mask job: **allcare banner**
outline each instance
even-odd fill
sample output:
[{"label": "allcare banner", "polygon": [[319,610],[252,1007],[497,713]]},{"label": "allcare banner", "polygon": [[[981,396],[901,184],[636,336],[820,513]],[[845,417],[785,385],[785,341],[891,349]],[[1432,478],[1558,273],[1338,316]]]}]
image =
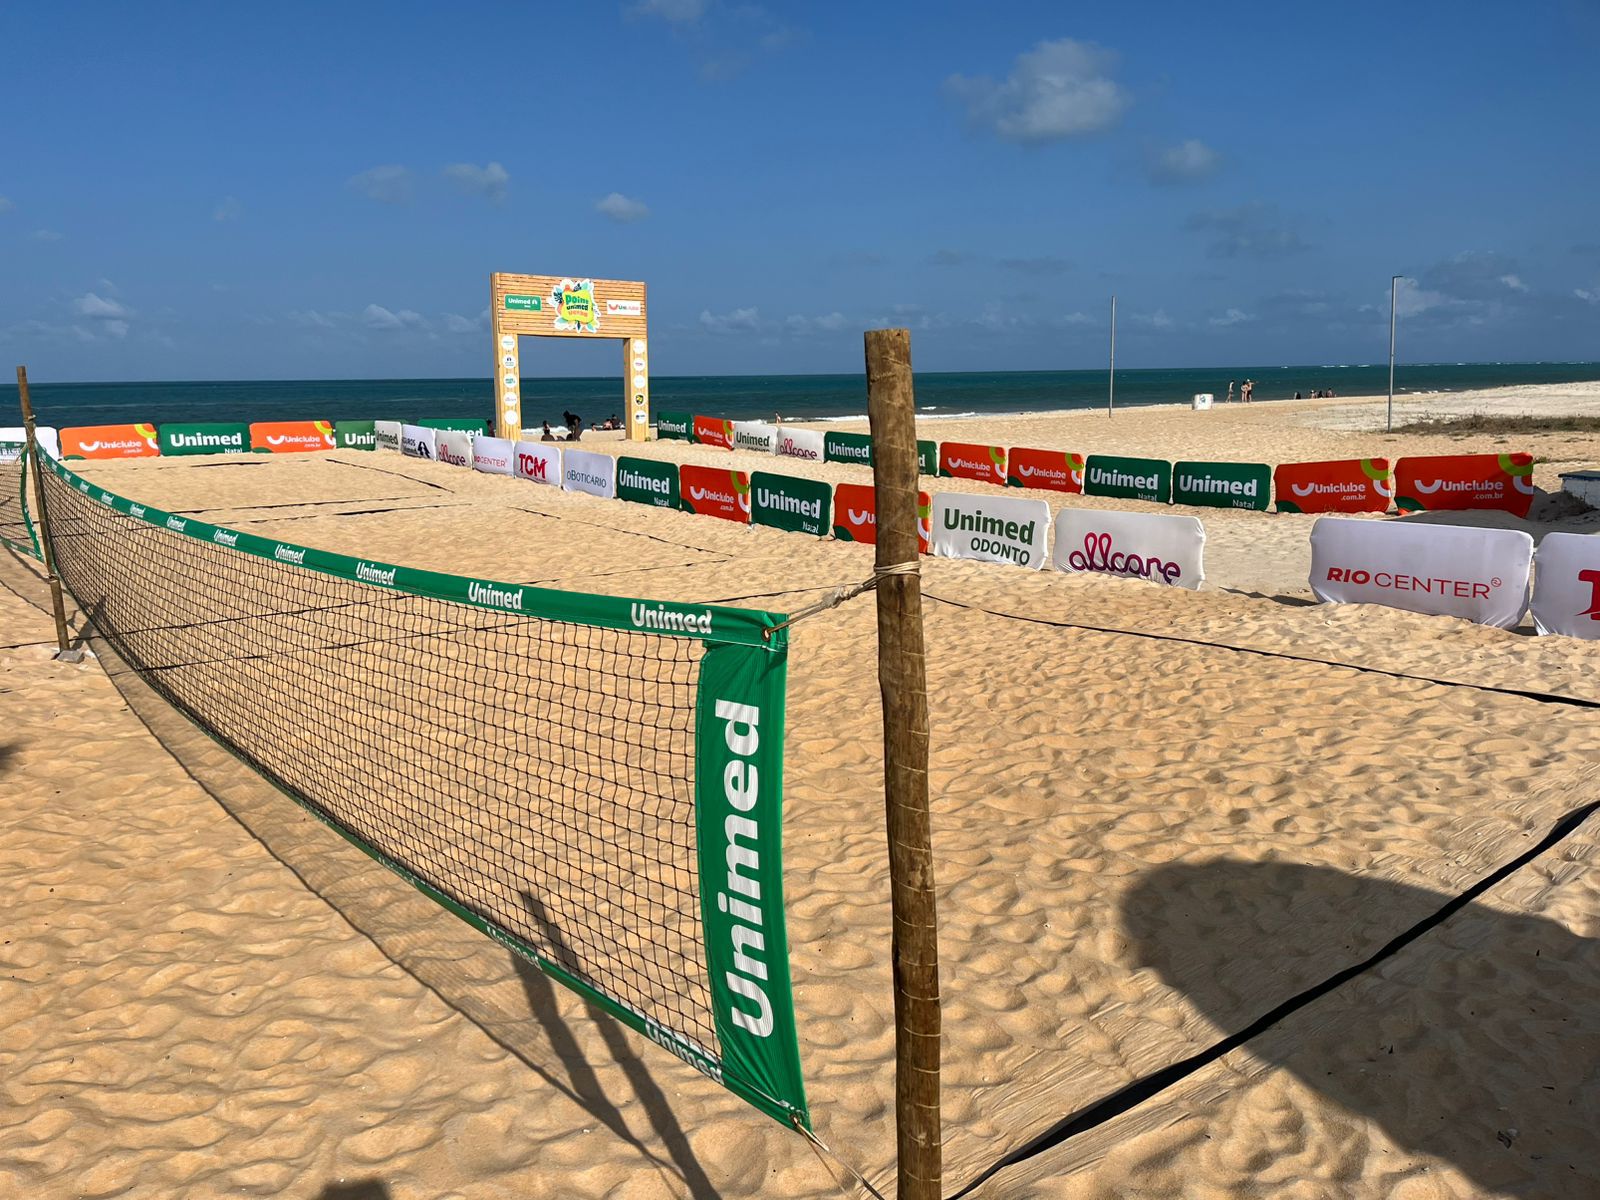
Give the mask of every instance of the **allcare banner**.
[{"label": "allcare banner", "polygon": [[825,453],[825,437],[822,431],[785,428],[780,431],[777,443],[776,453],[780,455],[810,461],[822,461]]},{"label": "allcare banner", "polygon": [[964,493],[936,493],[933,498],[933,528],[932,547],[934,555],[1009,563],[1036,570],[1043,567],[1048,556],[1048,536],[1051,517],[1049,505],[1045,501]]},{"label": "allcare banner", "polygon": [[1053,561],[1057,570],[1070,573],[1096,572],[1192,589],[1198,589],[1204,578],[1203,558],[1206,533],[1200,519],[1191,516],[1063,508],[1057,515]]},{"label": "allcare banner", "polygon": [[473,466],[473,450],[474,436],[472,432],[450,429],[436,430],[435,443],[436,460],[454,466],[469,467]]}]

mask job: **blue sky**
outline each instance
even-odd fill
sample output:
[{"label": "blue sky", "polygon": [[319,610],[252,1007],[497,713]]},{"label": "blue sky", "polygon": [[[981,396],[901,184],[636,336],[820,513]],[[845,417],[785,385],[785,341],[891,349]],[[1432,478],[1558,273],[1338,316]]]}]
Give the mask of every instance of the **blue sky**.
[{"label": "blue sky", "polygon": [[[1119,363],[1131,366],[1378,362],[1386,355],[1389,275],[1402,272],[1402,360],[1600,359],[1600,5],[1584,0],[1524,4],[1171,5],[735,3],[718,0],[591,0],[583,4],[270,4],[8,4],[0,14],[0,352],[47,380],[488,375],[487,278],[492,269],[647,280],[655,374],[857,372],[863,328],[909,324],[919,370],[1093,368],[1104,361],[1109,296],[1119,295]],[[616,347],[524,340],[525,374],[612,374]]]}]

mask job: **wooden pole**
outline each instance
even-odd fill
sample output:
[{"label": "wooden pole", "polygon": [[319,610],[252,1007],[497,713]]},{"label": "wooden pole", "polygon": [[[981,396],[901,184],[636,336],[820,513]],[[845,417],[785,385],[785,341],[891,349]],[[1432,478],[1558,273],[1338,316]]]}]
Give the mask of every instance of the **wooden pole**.
[{"label": "wooden pole", "polygon": [[[876,595],[885,756],[885,792],[893,919],[892,955],[896,1025],[896,1102],[899,1200],[939,1200],[942,1180],[939,1071],[941,1020],[938,977],[937,928],[927,778],[929,736],[920,574],[879,575]],[[878,569],[919,561],[918,470],[909,330],[888,328],[865,333],[869,420],[873,443]]]},{"label": "wooden pole", "polygon": [[44,467],[37,443],[34,412],[31,405],[26,368],[19,365],[16,369],[20,401],[25,431],[27,461],[25,465],[32,471],[35,506],[41,549],[51,597],[58,647],[58,656],[67,654],[70,649],[61,584],[55,569],[54,551],[46,506],[43,476]]}]

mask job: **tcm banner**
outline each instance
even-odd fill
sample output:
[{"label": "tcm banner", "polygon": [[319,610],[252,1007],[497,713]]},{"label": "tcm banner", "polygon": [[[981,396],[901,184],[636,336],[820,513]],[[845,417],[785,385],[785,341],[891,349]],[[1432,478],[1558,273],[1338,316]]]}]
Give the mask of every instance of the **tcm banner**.
[{"label": "tcm banner", "polygon": [[1559,634],[1588,639],[1600,639],[1600,536],[1568,533],[1550,533],[1545,535],[1534,555],[1535,575],[1532,597],[1532,614],[1539,634]]},{"label": "tcm banner", "polygon": [[918,470],[920,476],[937,476],[939,464],[939,445],[936,441],[919,439],[916,444],[918,455]]},{"label": "tcm banner", "polygon": [[1454,616],[1504,629],[1516,626],[1527,608],[1533,541],[1525,532],[1396,521],[1370,521],[1324,516],[1313,524],[1310,587],[1323,602],[1377,604],[1415,612]]},{"label": "tcm banner", "polygon": [[459,431],[477,434],[487,434],[489,430],[489,422],[485,420],[476,420],[468,418],[425,418],[416,420],[415,424],[420,427],[443,431]]},{"label": "tcm banner", "polygon": [[1085,463],[1083,457],[1062,451],[1022,448],[1013,448],[1009,451],[1006,479],[1007,486],[1022,488],[1043,489],[1075,494],[1083,492]]},{"label": "tcm banner", "polygon": [[751,450],[764,453],[775,453],[780,428],[770,423],[736,421],[731,423],[732,433],[731,440],[733,449]]},{"label": "tcm banner", "polygon": [[709,515],[744,524],[750,521],[750,484],[748,475],[742,472],[684,463],[680,468],[681,500],[684,510],[703,515]]},{"label": "tcm banner", "polygon": [[380,450],[401,451],[402,447],[402,422],[379,420],[373,423],[375,436],[376,448]]},{"label": "tcm banner", "polygon": [[374,421],[334,421],[334,435],[337,448],[345,449],[376,450],[376,434]]},{"label": "tcm banner", "polygon": [[436,446],[437,430],[409,424],[403,424],[401,428],[401,451],[405,456],[432,459],[436,457]]},{"label": "tcm banner", "polygon": [[243,423],[212,423],[208,424],[164,424],[158,428],[158,442],[160,453],[165,456],[181,456],[226,453],[247,453],[250,449],[250,427]]},{"label": "tcm banner", "polygon": [[700,444],[716,446],[731,450],[733,446],[733,423],[722,419],[700,416],[694,416],[693,421],[693,440]]},{"label": "tcm banner", "polygon": [[828,431],[824,437],[824,461],[830,461],[852,463],[869,466],[873,464],[872,443],[869,435]]},{"label": "tcm banner", "polygon": [[938,447],[938,476],[966,478],[1001,486],[1006,484],[1006,451],[1001,447],[955,442],[943,442]]},{"label": "tcm banner", "polygon": [[481,472],[503,475],[513,475],[514,469],[515,443],[507,439],[484,436],[473,439],[472,449],[474,469]]},{"label": "tcm banner", "polygon": [[693,416],[688,413],[658,411],[656,415],[656,440],[692,440]]},{"label": "tcm banner", "polygon": [[1057,516],[1053,561],[1057,570],[1070,573],[1093,572],[1148,580],[1160,584],[1197,589],[1203,581],[1204,527],[1197,517],[1063,508]]},{"label": "tcm banner", "polygon": [[1160,460],[1099,455],[1090,455],[1087,460],[1083,494],[1164,503],[1170,502],[1172,470],[1170,463]]},{"label": "tcm banner", "polygon": [[811,461],[822,461],[825,453],[825,435],[820,431],[783,428],[779,432],[776,454]]},{"label": "tcm banner", "polygon": [[322,451],[336,448],[332,423],[327,421],[296,421],[292,422],[269,422],[253,423],[249,426],[251,450],[257,453],[292,453]]},{"label": "tcm banner", "polygon": [[[839,484],[834,488],[833,505],[833,535],[839,540],[876,544],[875,492],[873,485],[851,484]],[[929,552],[932,533],[932,500],[928,493],[919,491],[917,513],[918,517],[919,551],[924,554]]]},{"label": "tcm banner", "polygon": [[603,498],[613,498],[615,493],[616,459],[607,454],[571,449],[562,452],[562,487],[567,491],[584,493]]},{"label": "tcm banner", "polygon": [[1045,565],[1051,511],[1046,501],[955,493],[937,493],[933,498],[933,555],[996,562],[1006,562],[1037,570]]},{"label": "tcm banner", "polygon": [[1509,512],[1525,518],[1534,496],[1532,456],[1526,453],[1495,455],[1431,456],[1401,458],[1395,468],[1396,505],[1401,511],[1491,509]]},{"label": "tcm banner", "polygon": [[825,482],[757,471],[751,478],[750,523],[824,537],[829,532],[831,513],[831,487]]},{"label": "tcm banner", "polygon": [[469,467],[473,466],[473,452],[474,436],[471,432],[451,429],[438,429],[435,438],[435,452],[437,460],[454,466]]},{"label": "tcm banner", "polygon": [[682,507],[677,466],[672,463],[659,460],[631,457],[618,457],[616,495],[620,500],[676,510]]},{"label": "tcm banner", "polygon": [[1339,460],[1278,465],[1274,473],[1277,512],[1321,513],[1386,512],[1394,495],[1393,471],[1387,459]]},{"label": "tcm banner", "polygon": [[1267,511],[1270,501],[1271,469],[1264,464],[1222,462],[1179,462],[1174,465],[1173,502],[1179,504]]},{"label": "tcm banner", "polygon": [[513,472],[516,477],[551,486],[562,487],[562,451],[555,446],[540,442],[517,441],[514,445],[513,460]]},{"label": "tcm banner", "polygon": [[61,458],[112,459],[158,456],[160,452],[156,426],[149,424],[131,424],[88,427],[71,427],[60,430]]}]

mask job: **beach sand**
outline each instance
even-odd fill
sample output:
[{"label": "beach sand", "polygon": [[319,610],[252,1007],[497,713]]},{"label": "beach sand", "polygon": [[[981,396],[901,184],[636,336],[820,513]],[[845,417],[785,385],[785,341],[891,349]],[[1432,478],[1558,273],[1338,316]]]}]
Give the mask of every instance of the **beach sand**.
[{"label": "beach sand", "polygon": [[[1586,772],[1600,747],[1593,714],[1471,687],[1520,687],[1600,700],[1600,644],[1488,629],[1449,619],[1306,603],[1307,517],[1191,509],[1206,522],[1208,584],[1202,592],[940,559],[924,563],[933,741],[931,783],[941,925],[947,1196],[1008,1152],[1122,1086],[1204,1050],[1288,998],[1362,959],[1542,837],[1563,814],[1600,796]],[[835,1196],[845,1193],[805,1143],[527,969],[320,826],[193,729],[116,662],[53,663],[38,573],[8,556],[0,564],[0,828],[8,888],[0,978],[0,1194],[51,1196]],[[1585,827],[1386,962],[1115,1120],[991,1178],[977,1197],[1580,1197],[1600,1192],[1592,1114],[1600,1103],[1600,893],[1595,832]],[[389,454],[93,463],[84,475],[134,499],[287,541],[469,575],[624,595],[793,609],[870,573],[871,549],[581,496]],[[866,597],[797,626],[791,653],[785,815],[787,908],[803,1067],[818,1135],[887,1192],[892,1190],[893,1030],[873,607]],[[1535,482],[1553,492],[1557,470],[1600,462],[1600,436],[1568,435],[1490,441],[1364,432],[1381,399],[932,422],[926,436],[1074,450],[1268,461],[1524,448],[1543,456]],[[686,460],[863,481],[866,471],[665,443],[642,452]],[[1550,498],[1519,528],[1596,530],[1595,515]],[[1450,404],[1537,404],[1536,388],[1520,396],[1449,397]],[[1550,412],[1600,394],[1581,384],[1545,401]],[[1148,507],[1067,497],[1052,504]]]}]

